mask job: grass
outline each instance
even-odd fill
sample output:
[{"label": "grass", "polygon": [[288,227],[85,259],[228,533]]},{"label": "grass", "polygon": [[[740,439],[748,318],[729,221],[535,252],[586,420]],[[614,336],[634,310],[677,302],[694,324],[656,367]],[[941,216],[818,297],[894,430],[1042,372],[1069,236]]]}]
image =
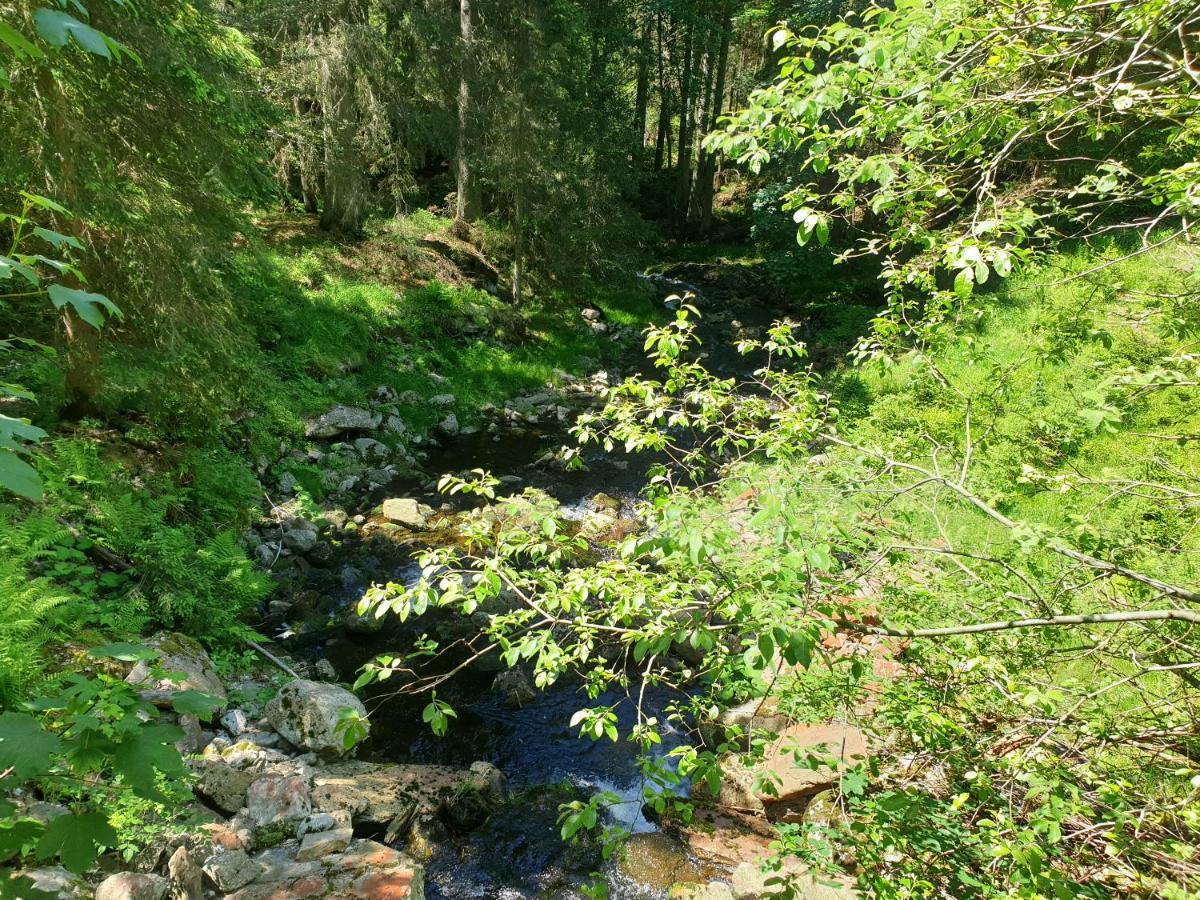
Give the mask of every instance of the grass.
[{"label": "grass", "polygon": [[[464,425],[476,418],[479,407],[539,389],[564,375],[612,363],[625,352],[609,335],[595,335],[578,314],[584,305],[601,306],[614,326],[639,328],[659,311],[636,287],[592,286],[580,294],[550,293],[518,309],[472,284],[456,266],[421,242],[430,233],[448,239],[450,221],[422,211],[376,227],[363,243],[332,242],[304,218],[278,217],[263,220],[261,234],[227,255],[210,281],[223,292],[209,301],[210,317],[182,316],[166,333],[109,331],[101,348],[98,391],[86,410],[87,418],[62,425],[66,396],[61,369],[43,356],[30,354],[21,378],[38,389],[38,420],[55,432],[37,457],[48,495],[38,511],[0,505],[0,562],[17,572],[38,571],[57,600],[42,608],[30,594],[32,614],[18,619],[28,633],[44,637],[43,623],[67,618],[98,635],[136,634],[157,627],[180,628],[217,646],[244,630],[238,619],[271,589],[240,547],[240,533],[258,513],[262,490],[254,470],[261,460],[273,464],[287,447],[304,447],[304,420],[338,404],[360,405],[382,384],[409,398],[399,409],[411,433],[423,433],[436,423],[428,397],[452,392]],[[291,469],[311,497],[324,496],[318,470],[293,461],[273,466],[272,475]],[[96,560],[93,543],[122,562],[118,565]],[[86,545],[62,529],[68,522]],[[195,297],[180,308],[196,309]]]}]

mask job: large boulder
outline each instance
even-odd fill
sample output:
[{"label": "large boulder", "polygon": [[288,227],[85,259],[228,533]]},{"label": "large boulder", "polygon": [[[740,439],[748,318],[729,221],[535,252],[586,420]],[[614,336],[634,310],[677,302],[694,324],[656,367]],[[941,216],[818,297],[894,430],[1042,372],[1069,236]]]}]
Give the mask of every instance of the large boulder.
[{"label": "large boulder", "polygon": [[168,881],[160,875],[125,872],[110,876],[99,885],[95,893],[95,900],[164,900],[168,890]]},{"label": "large boulder", "polygon": [[[126,678],[127,683],[142,688],[143,693],[156,705],[168,706],[176,693],[184,690],[201,692],[224,699],[226,692],[210,657],[201,645],[192,638],[178,633],[159,632],[144,643],[160,654],[154,661],[139,661]],[[152,672],[155,667],[173,675],[181,675],[179,682],[168,678],[156,678]]]},{"label": "large boulder", "polygon": [[352,693],[337,685],[300,679],[289,683],[282,688],[267,707],[267,718],[273,728],[293,744],[326,757],[340,758],[349,752],[340,725],[347,710],[356,714],[365,724],[368,713],[359,699]]},{"label": "large boulder", "polygon": [[382,515],[387,520],[413,530],[422,530],[428,527],[428,520],[433,511],[429,508],[410,498],[389,498],[382,503]]},{"label": "large boulder", "polygon": [[316,418],[306,423],[305,433],[306,437],[323,438],[335,437],[345,432],[354,432],[369,431],[378,427],[382,421],[382,415],[362,408],[338,405]]},{"label": "large boulder", "polygon": [[[796,725],[783,729],[778,738],[767,746],[763,759],[752,762],[739,753],[722,760],[723,774],[718,801],[722,806],[764,814],[773,821],[799,821],[813,796],[837,786],[844,769],[867,760],[866,736],[856,727],[839,724]],[[811,754],[824,763],[813,767],[804,762]]]},{"label": "large boulder", "polygon": [[390,765],[351,761],[334,764],[318,769],[314,776],[312,795],[314,809],[325,811],[349,810],[356,822],[387,825],[399,818],[439,812],[462,799],[467,792],[490,802],[503,795],[502,778],[494,767],[472,771],[437,765],[413,764]]}]

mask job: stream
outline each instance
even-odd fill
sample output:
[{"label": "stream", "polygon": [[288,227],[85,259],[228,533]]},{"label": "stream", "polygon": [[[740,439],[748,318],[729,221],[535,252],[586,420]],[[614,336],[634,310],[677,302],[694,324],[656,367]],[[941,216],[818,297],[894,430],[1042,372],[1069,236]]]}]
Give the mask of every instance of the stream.
[{"label": "stream", "polygon": [[[580,739],[568,724],[574,712],[591,704],[579,685],[564,684],[538,694],[535,701],[516,708],[490,686],[500,666],[470,668],[438,691],[458,712],[445,738],[434,737],[419,715],[428,698],[398,699],[372,706],[373,734],[365,753],[378,761],[445,764],[465,767],[479,759],[495,764],[505,773],[513,800],[474,831],[441,835],[426,863],[427,897],[434,900],[545,898],[581,898],[592,873],[601,870],[612,900],[665,900],[671,883],[720,877],[689,856],[684,845],[662,831],[644,814],[636,745],[626,741]],[[537,463],[542,454],[573,442],[565,422],[546,426],[468,435],[446,440],[423,465],[430,475],[481,468],[506,478],[505,489],[509,494],[536,487],[558,500],[568,518],[581,518],[600,493],[620,502],[623,516],[630,516],[654,459],[585,448],[586,470],[574,473]],[[589,797],[600,791],[613,791],[621,800],[609,811],[610,821],[635,835],[621,861],[604,861],[596,844],[572,845],[561,840],[557,819],[561,802]],[[701,325],[708,366],[729,375],[752,368],[730,348],[740,332],[769,325],[776,313],[746,303],[734,308],[741,320],[732,318],[725,300]],[[337,634],[320,649],[344,678],[377,653],[397,648],[398,631],[373,636]],[[416,564],[410,561],[389,569],[364,569],[361,581],[347,586],[343,602],[350,608],[373,581],[411,582],[420,575]],[[414,497],[436,508],[447,502],[426,479],[398,481],[387,487],[387,496]],[[657,275],[644,277],[658,294],[658,302],[679,291],[700,292],[692,283]],[[649,689],[645,701],[653,715],[679,694]],[[664,755],[686,739],[683,733],[668,733],[658,751]],[[619,704],[622,734],[633,724],[633,703]],[[599,703],[616,703],[618,695],[601,697]]]}]

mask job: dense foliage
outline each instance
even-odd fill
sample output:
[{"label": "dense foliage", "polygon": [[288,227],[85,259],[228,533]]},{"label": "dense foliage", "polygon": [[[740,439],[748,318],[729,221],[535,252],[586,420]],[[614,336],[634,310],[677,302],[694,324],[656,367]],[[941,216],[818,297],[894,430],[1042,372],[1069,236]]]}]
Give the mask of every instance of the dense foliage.
[{"label": "dense foliage", "polygon": [[[414,452],[477,422],[481,408],[631,359],[618,334],[643,333],[651,365],[615,384],[549,465],[581,470],[591,447],[653,458],[635,527],[594,530],[535,489],[501,500],[503,472],[420,473],[479,507],[456,520],[454,539],[421,552],[417,583],[375,585],[358,615],[466,619],[472,636],[440,646],[426,635],[364,666],[359,681],[422,697],[425,724],[452,739],[459,718],[446,689],[461,670],[492,654],[542,690],[581,684],[593,701],[569,722],[582,738],[636,745],[651,809],[677,824],[744,767],[769,795],[759,764],[779,736],[751,726],[716,727],[724,711],[752,699],[796,722],[835,722],[867,731],[871,755],[840,766],[827,814],[775,825],[776,855],[880,897],[1200,897],[1200,604],[1197,431],[1200,168],[1200,15],[1193,0],[314,0],[17,0],[0,4],[0,714],[0,863],[91,871],[99,855],[128,861],[190,798],[170,715],[209,716],[212,698],[184,691],[164,714],[122,678],[135,662],[168,679],[138,640],[162,628],[192,634],[235,671],[246,641],[261,642],[277,583],[247,530],[272,514],[342,524],[386,487],[348,496],[332,460],[359,454],[352,441],[320,445],[305,424],[332,407],[394,397],[383,452],[416,466]],[[604,792],[562,805],[563,839],[603,833],[607,853],[625,836],[605,811],[620,798]],[[653,246],[679,291],[672,320],[633,277]],[[701,338],[709,321],[738,336],[742,373],[732,377]],[[739,311],[767,302],[793,316],[758,330]],[[651,709],[646,690],[675,689],[676,703]],[[0,896],[32,896],[5,868]],[[796,766],[826,770],[831,758],[795,752]],[[68,811],[45,822],[34,813],[43,800]],[[366,721],[350,718],[346,741],[366,736]],[[664,754],[668,730],[692,739]]]}]

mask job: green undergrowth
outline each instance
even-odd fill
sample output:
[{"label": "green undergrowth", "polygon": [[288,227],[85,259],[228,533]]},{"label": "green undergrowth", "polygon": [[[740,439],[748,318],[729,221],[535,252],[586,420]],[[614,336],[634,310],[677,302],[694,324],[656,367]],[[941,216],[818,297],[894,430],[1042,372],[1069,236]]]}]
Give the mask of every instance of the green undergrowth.
[{"label": "green undergrowth", "polygon": [[[681,529],[702,529],[709,546],[736,548],[722,554],[723,575],[792,602],[801,615],[814,595],[842,597],[853,614],[900,627],[926,628],[1041,616],[1168,608],[1183,603],[1124,578],[1105,578],[1052,550],[1055,542],[1186,588],[1200,583],[1200,506],[1196,498],[1200,421],[1195,360],[1199,250],[1179,242],[1126,260],[1127,246],[1082,248],[1054,255],[984,298],[936,345],[889,364],[828,370],[823,377],[843,440],[867,451],[825,444],[784,462],[757,459],[737,465],[712,493],[693,495],[678,512]],[[1195,897],[1200,825],[1195,741],[1186,735],[1198,711],[1191,656],[1195,630],[1180,622],[1007,631],[890,643],[905,669],[898,678],[878,677],[833,643],[798,677],[726,685],[729,703],[771,690],[797,719],[853,720],[877,735],[877,757],[843,779],[835,823],[782,828],[783,847],[814,865],[855,873],[861,887],[883,896],[1106,896],[1120,888],[1142,896]],[[1015,523],[1007,528],[965,501],[950,486],[956,484]],[[885,469],[879,454],[926,470]]]},{"label": "green undergrowth", "polygon": [[207,303],[210,316],[183,315],[167,334],[111,328],[99,348],[97,388],[87,401],[70,403],[62,368],[53,357],[27,353],[18,376],[36,390],[40,403],[26,413],[53,433],[34,457],[46,489],[43,503],[0,505],[0,583],[22,588],[4,590],[0,603],[1,704],[22,695],[44,670],[39,651],[59,640],[137,635],[159,627],[180,629],[216,647],[252,633],[246,613],[271,592],[270,580],[248,559],[239,539],[264,502],[258,474],[292,447],[305,448],[304,421],[338,404],[361,405],[382,385],[401,394],[400,413],[411,433],[421,434],[435,424],[428,397],[454,393],[460,423],[476,420],[479,408],[615,361],[625,351],[608,335],[594,336],[578,313],[587,304],[601,307],[614,327],[641,328],[655,307],[640,290],[593,286],[542,295],[518,308],[468,281],[454,265],[420,244],[423,235],[447,233],[449,221],[422,212],[376,227],[360,244],[335,243],[302,218],[276,218],[221,261],[205,282],[220,293]]}]

